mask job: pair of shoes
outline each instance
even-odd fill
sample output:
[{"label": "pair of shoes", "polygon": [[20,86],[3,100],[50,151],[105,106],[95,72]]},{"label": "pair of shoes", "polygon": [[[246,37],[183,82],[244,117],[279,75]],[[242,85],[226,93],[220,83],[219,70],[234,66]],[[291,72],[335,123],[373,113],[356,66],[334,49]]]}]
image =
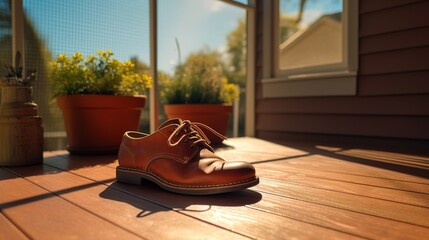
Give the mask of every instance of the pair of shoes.
[{"label": "pair of shoes", "polygon": [[[259,180],[252,165],[246,162],[228,162],[216,155],[210,145],[210,141],[204,132],[215,131],[203,124],[191,122],[187,120],[171,119],[162,124],[157,131],[150,135],[138,132],[130,131],[124,134],[120,147],[118,157],[119,165],[116,169],[116,177],[118,182],[140,184],[142,179],[151,181],[168,191],[184,194],[199,195],[223,193],[245,189],[258,184]],[[216,137],[223,136],[215,132]]]}]

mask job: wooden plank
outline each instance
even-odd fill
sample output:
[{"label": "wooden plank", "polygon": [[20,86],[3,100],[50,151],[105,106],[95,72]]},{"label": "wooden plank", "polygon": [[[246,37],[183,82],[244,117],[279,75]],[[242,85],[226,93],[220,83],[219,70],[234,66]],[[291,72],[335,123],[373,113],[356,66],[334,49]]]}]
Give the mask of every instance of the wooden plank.
[{"label": "wooden plank", "polygon": [[263,203],[259,202],[251,205],[250,207],[278,214],[289,218],[296,219],[317,225],[336,229],[336,230],[353,234],[368,239],[424,239],[429,233],[429,229],[417,226],[369,215],[328,206],[316,204],[309,202],[297,200],[288,195],[282,196],[265,193],[262,193],[264,201]]},{"label": "wooden plank", "polygon": [[429,139],[429,128],[425,127],[429,125],[429,117],[423,116],[389,116],[347,115],[330,115],[308,114],[265,114],[256,116],[256,130],[290,132],[313,133],[350,135],[363,136],[390,137],[418,139]]},{"label": "wooden plank", "polygon": [[[152,184],[146,182],[141,186],[116,183],[115,181],[110,187],[127,192],[142,199],[157,203],[168,208],[174,209],[194,218],[240,233],[248,235],[254,238],[275,239],[293,238],[312,239],[316,236],[329,239],[341,239],[341,238],[354,239],[358,237],[330,229],[314,225],[246,207],[246,206],[262,200],[260,194],[251,190],[244,191],[228,194],[209,196],[190,196],[174,194],[167,192]],[[85,165],[82,161],[76,161],[73,168],[70,172],[93,180],[102,182],[114,176],[115,172],[114,168],[99,165],[92,167],[90,172],[76,167],[79,164]],[[66,170],[72,161],[64,158],[46,160],[46,164],[51,165]]]},{"label": "wooden plank", "polygon": [[[28,180],[37,184],[71,202],[83,209],[124,228],[138,236],[151,239],[248,239],[245,237],[207,223],[191,218],[179,213],[158,205],[141,199],[137,197],[119,190],[112,187],[107,187],[100,183],[93,184],[94,182],[85,178],[47,166],[31,166],[10,169],[18,174],[23,176]],[[104,179],[103,184],[111,184],[115,179]],[[52,172],[56,172],[56,174],[49,174]]]},{"label": "wooden plank", "polygon": [[371,0],[360,0],[359,3],[359,12],[361,13],[365,13],[369,12],[378,11],[394,7],[401,7],[405,5],[421,1],[423,0],[379,0],[375,1]]},{"label": "wooden plank", "polygon": [[334,152],[337,154],[343,156],[348,156],[356,158],[373,160],[382,163],[388,163],[395,164],[403,166],[407,166],[414,167],[420,169],[425,169],[427,174],[426,177],[429,176],[429,158],[422,156],[415,156],[407,154],[393,153],[381,151],[373,150],[362,149],[356,148],[358,149],[347,149]]},{"label": "wooden plank", "polygon": [[413,189],[417,192],[425,193],[429,192],[429,170],[421,169],[417,166],[415,167],[419,169],[420,175],[414,173],[415,169],[407,169],[401,164],[414,163],[419,164],[427,168],[429,165],[429,157],[426,155],[418,155],[414,153],[402,153],[369,149],[362,147],[353,148],[345,143],[324,145],[309,141],[299,143],[293,142],[286,142],[285,145],[273,143],[259,139],[249,138],[244,137],[226,140],[224,144],[229,147],[216,149],[217,154],[227,160],[242,160],[250,162],[256,166],[258,170],[263,169],[277,170],[281,173],[310,173],[317,177],[326,177],[326,174],[332,174],[332,180],[346,181],[355,180],[355,183],[377,186],[388,188],[397,185],[402,186],[396,190],[403,190],[408,191]]},{"label": "wooden plank", "polygon": [[428,46],[424,47],[420,47],[384,52],[378,52],[378,53],[359,55],[359,75],[370,75],[379,74],[396,73],[418,71],[427,71],[429,68],[429,61],[427,61],[427,57],[429,53],[429,47]]},{"label": "wooden plank", "polygon": [[[391,106],[398,106],[397,111],[392,111],[392,114],[398,115],[405,114],[417,114],[428,115],[424,108],[428,109],[424,103],[429,102],[427,99],[429,94],[429,81],[426,80],[429,78],[429,71],[419,71],[417,72],[411,72],[388,74],[360,76],[359,81],[358,92],[360,96],[373,96],[403,94],[419,94],[421,95],[409,96],[396,96],[388,98]],[[382,114],[386,112],[386,110],[377,109]],[[404,107],[407,107],[414,110],[405,110]],[[416,96],[421,101],[412,98]],[[387,107],[387,109],[391,109],[391,107]],[[414,108],[409,106],[414,105]]]},{"label": "wooden plank", "polygon": [[[268,155],[251,162],[256,163],[277,162],[277,160],[293,165],[294,164],[303,164],[302,168],[314,167],[315,169],[335,171],[342,173],[359,175],[369,177],[383,177],[387,180],[389,176],[395,175],[393,180],[411,182],[429,185],[429,157],[422,155],[418,155],[414,153],[402,153],[376,150],[374,149],[366,149],[362,147],[352,147],[345,145],[334,144],[326,145],[320,144],[309,145],[307,141],[306,145],[290,145],[288,146],[304,152],[308,154],[294,155],[286,155],[272,159]],[[240,153],[242,157],[247,158],[248,155],[253,155],[253,152],[244,155],[238,151],[228,151],[229,155],[226,159],[232,159],[237,158]]]},{"label": "wooden plank", "polygon": [[[353,174],[345,173],[341,173],[341,172],[320,167],[320,170],[316,167],[309,165],[307,169],[301,169],[306,164],[300,164],[299,166],[276,164],[263,164],[263,166],[258,166],[258,169],[261,169],[273,171],[280,171],[284,174],[298,174],[300,173],[306,176],[310,176],[324,179],[340,181],[363,185],[382,188],[398,190],[402,191],[418,193],[423,194],[427,194],[429,187],[425,184],[410,182],[379,177],[371,177]],[[280,176],[274,175],[274,178]]]},{"label": "wooden plank", "polygon": [[245,156],[246,158],[249,154],[245,153],[258,154],[262,157],[256,159],[269,159],[288,156],[288,157],[297,156],[307,155],[309,153],[305,150],[301,150],[293,147],[290,147],[260,139],[248,137],[240,137],[238,138],[234,138],[228,139],[223,142],[225,146],[224,148],[216,148],[216,153],[227,152],[235,152],[243,154],[247,154]]},{"label": "wooden plank", "polygon": [[[340,144],[319,144],[310,141],[298,142],[286,142],[282,144],[278,144],[259,139],[246,137],[229,139],[224,142],[227,147],[215,149],[217,154],[227,160],[243,160],[257,165],[254,166],[262,167],[267,163],[275,163],[279,162],[282,166],[291,167],[300,171],[313,169],[323,173],[328,172],[344,174],[339,179],[345,178],[345,175],[353,175],[363,177],[380,179],[382,184],[384,180],[399,182],[405,187],[415,188],[420,186],[429,185],[429,170],[421,170],[421,176],[406,171],[400,163],[420,163],[427,167],[429,166],[429,157],[424,155],[418,155],[414,153],[402,153],[369,149],[365,149],[363,146],[354,148],[347,145],[345,141]],[[429,192],[429,188],[420,188],[422,192]],[[281,171],[289,171],[283,167]],[[399,150],[396,147],[391,149]]]},{"label": "wooden plank", "polygon": [[[373,216],[372,217],[367,215],[363,214],[367,218],[373,218],[372,221],[374,222],[378,222],[378,225],[372,225],[371,223],[369,228],[375,227],[374,228],[378,229],[378,232],[366,233],[364,234],[378,234],[382,233],[386,230],[388,226],[393,226],[389,224],[391,224],[400,226],[402,224],[401,223],[390,220],[381,219]],[[127,188],[131,188],[126,190],[135,193],[135,191],[141,191],[151,195],[158,195],[164,193],[162,190],[162,192],[158,192],[156,187],[152,185],[148,184],[143,186],[144,190],[140,188],[142,187],[125,185],[124,187]],[[271,207],[276,205],[270,205],[272,204],[271,199],[269,203],[267,203],[263,201],[257,202],[258,203],[249,204],[250,207],[254,207],[259,208],[262,210],[270,211],[274,213],[273,209]],[[192,209],[197,206],[191,205],[193,206],[189,206],[186,204],[180,204],[180,200],[179,203],[169,203],[167,204],[172,204],[172,206],[183,208],[185,205],[187,209],[191,209],[196,210],[200,208]],[[355,215],[349,216],[350,213],[346,211],[346,212],[339,211],[336,216],[344,216],[345,218],[354,219],[352,218],[357,216]],[[408,229],[408,230],[412,229],[416,231],[417,231],[417,233],[421,232],[421,228],[414,226],[410,226],[406,225],[406,227],[402,226],[401,230]],[[344,223],[344,221],[342,227],[347,228],[351,228],[349,224],[353,226],[356,224],[360,225],[361,227],[365,225],[364,222],[350,223]],[[394,231],[390,233],[392,237],[397,237],[399,240],[402,235],[399,235],[401,231]],[[283,201],[283,206],[295,206],[297,205],[289,204],[288,200]],[[314,214],[323,211],[321,212],[325,212],[327,211],[324,206],[323,208],[318,211],[310,211]],[[282,214],[288,213],[287,209],[283,211],[280,209],[279,211],[275,212],[277,214],[281,213]],[[310,217],[305,218],[307,219],[298,219],[301,221],[312,221]],[[162,199],[167,199],[169,194],[165,192],[165,196],[164,197],[160,197],[162,201]],[[315,221],[319,221],[319,220],[320,219],[315,219],[310,223],[319,224],[320,222],[313,222]],[[331,211],[330,214],[333,214],[335,213],[334,208],[330,207]],[[295,216],[283,215],[286,217],[290,218],[297,217]],[[337,224],[331,224],[330,222],[329,227],[335,226]],[[329,214],[326,218],[328,219],[332,219],[330,215]],[[318,207],[316,207],[313,205],[311,209],[313,210]],[[340,217],[340,220],[338,220],[338,224],[342,222]],[[294,211],[291,211],[294,213],[299,212],[298,210]],[[60,161],[54,161],[57,165]],[[268,198],[264,194],[263,199]],[[95,174],[95,176],[102,176],[99,174]],[[146,195],[142,193],[143,197],[147,197]],[[199,203],[197,199],[194,203]],[[102,180],[104,178],[102,178],[98,180]],[[354,213],[358,215],[360,214]],[[321,222],[324,218],[322,218]],[[251,198],[253,197],[248,197]],[[201,204],[196,204],[199,205]],[[378,235],[381,236],[383,235]]]},{"label": "wooden plank", "polygon": [[[98,217],[28,181],[10,173],[0,168],[0,207],[4,213],[18,225],[31,239],[136,239],[142,239],[117,226]],[[56,174],[54,171],[50,174]]]},{"label": "wooden plank", "polygon": [[[429,109],[422,103],[429,102],[429,94],[423,94],[419,95],[383,96],[376,96],[366,97],[362,96],[356,97],[332,97],[328,98],[324,97],[280,99],[267,99],[258,101],[256,112],[260,114],[270,113],[283,114],[281,113],[324,114],[351,114],[374,115],[429,115]],[[399,89],[404,89],[403,92],[407,91],[417,93],[418,89],[429,92],[429,84],[427,80],[429,77],[429,71],[425,72],[421,72],[383,75],[369,76],[362,76],[359,82],[359,95],[379,95],[393,93],[401,93]],[[415,87],[406,87],[410,83],[415,85]]]},{"label": "wooden plank", "polygon": [[70,166],[68,166],[69,169],[78,168],[82,168],[89,169],[94,166],[100,165],[105,166],[111,165],[116,166],[117,164],[117,154],[107,155],[93,155],[89,157],[84,155],[80,156],[78,155],[74,155],[70,156],[68,152],[65,150],[59,150],[55,151],[52,151],[44,152],[44,161],[48,161],[50,162],[62,157],[63,158],[69,159],[70,158],[74,160],[74,161],[69,162]]},{"label": "wooden plank", "polygon": [[334,179],[330,176],[324,176],[324,174],[319,172],[296,172],[296,168],[289,171],[278,171],[271,169],[270,170],[258,167],[258,176],[274,180],[282,180],[295,185],[304,186],[339,192],[360,196],[373,198],[421,207],[429,208],[429,195],[427,194],[382,187],[353,182],[343,179]]},{"label": "wooden plank", "polygon": [[28,239],[30,238],[26,237],[24,233],[23,233],[12,223],[0,212],[0,228],[1,236],[3,237],[7,237],[8,240],[23,240]]},{"label": "wooden plank", "polygon": [[[364,36],[373,35],[390,32],[399,31],[412,28],[425,27],[429,26],[429,19],[427,16],[427,9],[429,9],[429,1],[422,1],[409,4],[398,7],[386,9],[382,11],[370,12],[371,13],[360,14],[359,23],[359,34],[361,37]],[[383,5],[385,2],[383,0]]]},{"label": "wooden plank", "polygon": [[367,54],[385,51],[389,51],[410,48],[429,46],[429,25],[428,27],[420,28],[407,29],[407,30],[388,33],[360,38],[359,41],[359,54]]},{"label": "wooden plank", "polygon": [[[320,236],[327,239],[339,239],[344,238],[349,239],[357,239],[357,237],[346,233],[338,232],[334,229],[326,228],[267,212],[242,206],[244,200],[248,203],[244,205],[250,205],[258,201],[253,200],[261,198],[260,194],[251,190],[237,192],[228,194],[218,195],[208,197],[192,197],[183,195],[179,195],[172,199],[170,193],[161,190],[152,184],[147,183],[142,186],[120,185],[121,189],[138,195],[143,198],[149,198],[164,205],[178,209],[191,216],[200,219],[204,219],[213,224],[222,225],[226,228],[241,232],[245,232],[254,238],[273,239],[285,239],[289,238],[312,239]],[[264,204],[263,198],[260,203]]]},{"label": "wooden plank", "polygon": [[[344,166],[330,162],[325,162],[323,161],[326,157],[318,155],[312,155],[312,156],[293,159],[283,161],[279,161],[257,164],[255,165],[259,168],[262,168],[270,170],[275,170],[287,172],[293,172],[307,174],[318,177],[322,177],[328,179],[336,180],[381,187],[399,190],[409,191],[426,194],[429,192],[429,184],[421,177],[417,178],[403,178],[404,175],[396,174],[396,170],[384,171],[380,168],[380,172],[376,172],[364,170],[359,171],[358,168],[351,170],[345,166]],[[423,173],[427,173],[427,171],[423,171]]]},{"label": "wooden plank", "polygon": [[[383,168],[382,163],[374,164],[368,159],[369,165],[365,161],[360,159],[351,161],[339,158],[336,159],[331,157],[315,154],[304,156],[277,158],[273,159],[265,158],[250,157],[255,153],[243,154],[242,152],[230,151],[228,152],[221,152],[218,154],[226,159],[240,159],[251,161],[257,169],[257,173],[262,176],[276,179],[279,178],[286,178],[290,181],[289,177],[299,178],[301,176],[314,178],[315,182],[320,183],[315,180],[320,179],[321,183],[325,180],[336,186],[342,186],[346,183],[350,183],[355,184],[356,188],[350,189],[351,192],[361,189],[361,193],[365,196],[377,197],[382,193],[391,193],[385,198],[388,200],[398,192],[394,190],[403,191],[404,199],[404,203],[416,204],[426,206],[429,202],[428,196],[429,188],[429,179],[422,177],[414,176],[407,173],[401,173],[394,169]],[[344,187],[341,191],[348,192],[350,190]],[[427,176],[428,171],[423,171]],[[396,198],[397,201],[402,198]]]},{"label": "wooden plank", "polygon": [[267,179],[263,179],[267,184],[261,184],[255,187],[256,190],[268,193],[287,197],[303,201],[341,209],[369,215],[400,222],[407,223],[418,226],[428,228],[429,224],[427,220],[429,216],[429,209],[427,208],[414,206],[372,198],[360,196],[322,189],[293,184],[283,181]]}]

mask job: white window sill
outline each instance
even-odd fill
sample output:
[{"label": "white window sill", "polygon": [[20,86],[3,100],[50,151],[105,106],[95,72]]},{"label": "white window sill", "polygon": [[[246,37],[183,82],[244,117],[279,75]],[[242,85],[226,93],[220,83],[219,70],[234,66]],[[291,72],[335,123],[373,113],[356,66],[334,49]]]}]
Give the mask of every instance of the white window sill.
[{"label": "white window sill", "polygon": [[356,95],[357,81],[357,76],[356,72],[342,71],[340,72],[327,72],[321,73],[299,74],[277,78],[263,79],[262,82],[263,98],[295,97],[322,96],[345,96]]}]

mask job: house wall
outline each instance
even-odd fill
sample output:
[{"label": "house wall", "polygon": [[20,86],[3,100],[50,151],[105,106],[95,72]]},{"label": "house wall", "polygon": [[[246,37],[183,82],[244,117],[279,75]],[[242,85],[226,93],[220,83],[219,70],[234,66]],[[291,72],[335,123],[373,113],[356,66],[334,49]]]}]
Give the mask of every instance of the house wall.
[{"label": "house wall", "polygon": [[262,57],[263,53],[262,42],[262,9],[263,1],[257,1],[257,21],[256,66],[255,70],[256,80],[256,103],[255,132],[257,137],[269,139],[284,139],[297,134],[319,134],[386,137],[412,139],[429,139],[429,1],[403,0],[359,0],[359,56],[358,87],[356,96],[268,98],[262,98]]}]

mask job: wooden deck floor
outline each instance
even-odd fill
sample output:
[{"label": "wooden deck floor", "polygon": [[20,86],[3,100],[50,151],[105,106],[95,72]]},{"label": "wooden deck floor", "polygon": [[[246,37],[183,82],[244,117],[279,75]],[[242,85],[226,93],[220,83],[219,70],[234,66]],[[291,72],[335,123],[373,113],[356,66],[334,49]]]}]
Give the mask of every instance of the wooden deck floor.
[{"label": "wooden deck floor", "polygon": [[429,239],[429,156],[358,148],[342,147],[337,145],[319,146],[312,144],[277,144],[251,138],[237,138],[228,140],[225,147],[217,149],[218,154],[229,160],[244,159],[254,164],[260,177],[260,184],[248,190],[226,194],[210,196],[186,196],[167,192],[147,182],[139,186],[116,183],[115,176],[116,156],[99,156],[83,157],[69,156],[66,151],[46,152],[43,165],[20,167],[0,167],[0,239],[205,239],[402,239]]}]

